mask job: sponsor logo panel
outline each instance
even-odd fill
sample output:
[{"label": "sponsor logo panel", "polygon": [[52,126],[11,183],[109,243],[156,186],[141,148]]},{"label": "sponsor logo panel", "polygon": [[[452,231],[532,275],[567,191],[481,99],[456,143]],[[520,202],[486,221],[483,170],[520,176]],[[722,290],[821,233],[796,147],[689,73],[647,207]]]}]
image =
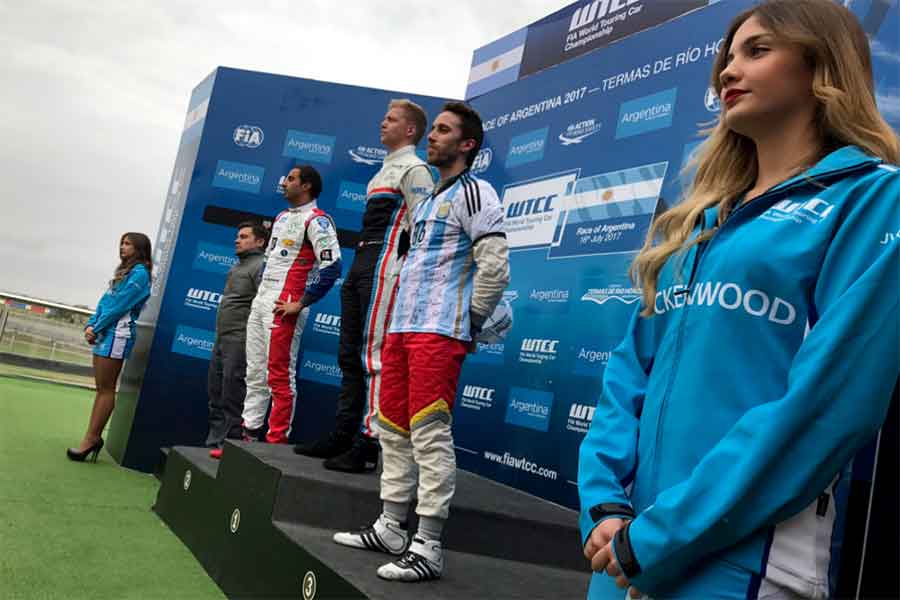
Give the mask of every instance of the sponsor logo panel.
[{"label": "sponsor logo panel", "polygon": [[217,292],[206,290],[199,288],[190,288],[185,295],[184,305],[188,307],[205,311],[216,311],[222,299],[222,294]]},{"label": "sponsor logo panel", "polygon": [[300,378],[314,382],[338,387],[340,386],[342,374],[337,362],[337,357],[334,355],[310,351],[304,351],[302,357],[300,372]]},{"label": "sponsor logo panel", "polygon": [[544,432],[548,431],[554,398],[551,392],[511,386],[505,421],[510,424]]},{"label": "sponsor logo panel", "polygon": [[459,404],[464,408],[478,411],[492,409],[495,400],[496,388],[467,384],[462,389],[460,396]]},{"label": "sponsor logo panel", "polygon": [[291,157],[323,164],[331,164],[336,140],[336,137],[295,130],[288,130],[282,152],[283,156]]},{"label": "sponsor logo panel", "polygon": [[510,249],[544,246],[552,241],[559,217],[559,213],[564,205],[564,198],[568,189],[578,179],[578,171],[569,171],[531,180],[514,183],[504,186],[501,199],[504,210],[504,227]]},{"label": "sponsor logo panel", "polygon": [[217,164],[212,184],[214,187],[258,194],[266,170],[262,167],[241,163],[219,160]]},{"label": "sponsor logo panel", "polygon": [[558,356],[560,340],[545,338],[524,338],[521,344],[519,356],[519,362],[528,364],[541,365],[547,363],[556,361]]},{"label": "sponsor logo panel", "polygon": [[337,208],[345,210],[360,212],[364,212],[366,207],[367,192],[367,188],[365,184],[344,180],[340,182],[339,192],[336,203]]},{"label": "sponsor logo panel", "polygon": [[575,403],[571,405],[567,419],[566,430],[577,433],[586,434],[592,421],[595,411],[595,406]]},{"label": "sponsor logo panel", "polygon": [[234,255],[234,248],[232,247],[203,242],[199,242],[192,266],[195,269],[216,273],[225,274],[239,261],[238,257]]},{"label": "sponsor logo panel", "polygon": [[477,343],[477,352],[466,360],[469,362],[483,364],[500,365],[504,363],[505,344],[504,342],[490,344],[482,343]]},{"label": "sponsor logo panel", "polygon": [[622,139],[650,132],[667,128],[672,124],[675,111],[677,88],[672,88],[625,102],[620,106],[615,139]]},{"label": "sponsor logo panel", "polygon": [[666,161],[601,174],[579,179],[569,188],[570,192],[565,198],[553,234],[549,255],[550,259],[605,254],[617,254],[636,251],[641,247],[657,206],[668,165]]},{"label": "sponsor logo panel", "polygon": [[484,147],[478,152],[471,168],[471,172],[476,175],[487,171],[491,164],[493,159],[493,151],[488,147]]},{"label": "sponsor logo panel", "polygon": [[510,147],[506,161],[506,167],[510,168],[542,160],[543,159],[549,128],[545,127],[513,137],[510,143]]},{"label": "sponsor logo panel", "polygon": [[383,163],[384,159],[387,155],[387,151],[385,148],[359,145],[348,150],[348,154],[353,162],[366,165],[373,166]]},{"label": "sponsor logo panel", "polygon": [[564,131],[558,135],[558,139],[563,146],[569,146],[581,144],[586,139],[601,131],[602,123],[597,119],[591,118],[569,124]]},{"label": "sponsor logo panel", "polygon": [[250,149],[255,149],[262,145],[265,138],[264,132],[260,127],[244,124],[235,128],[233,132],[233,141],[237,146]]},{"label": "sponsor logo panel", "polygon": [[172,352],[203,359],[209,360],[215,340],[215,332],[207,330],[190,327],[182,325],[177,325],[175,334],[171,348]]},{"label": "sponsor logo panel", "polygon": [[590,346],[581,346],[577,351],[575,365],[573,372],[578,375],[593,377],[599,377],[607,363],[611,355],[610,349]]},{"label": "sponsor logo panel", "polygon": [[322,312],[320,312],[315,315],[313,322],[313,331],[325,335],[340,336],[341,317],[340,315]]}]

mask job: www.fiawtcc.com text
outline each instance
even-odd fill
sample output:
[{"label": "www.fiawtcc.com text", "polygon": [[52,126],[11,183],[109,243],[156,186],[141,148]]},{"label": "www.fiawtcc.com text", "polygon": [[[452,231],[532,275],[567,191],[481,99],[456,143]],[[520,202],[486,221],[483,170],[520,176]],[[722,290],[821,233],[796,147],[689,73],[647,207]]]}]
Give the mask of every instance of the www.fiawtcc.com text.
[{"label": "www.fiawtcc.com text", "polygon": [[501,455],[490,451],[484,451],[484,458],[490,461],[527,472],[551,480],[555,480],[559,477],[557,471],[539,466],[523,457],[516,457],[507,452]]}]

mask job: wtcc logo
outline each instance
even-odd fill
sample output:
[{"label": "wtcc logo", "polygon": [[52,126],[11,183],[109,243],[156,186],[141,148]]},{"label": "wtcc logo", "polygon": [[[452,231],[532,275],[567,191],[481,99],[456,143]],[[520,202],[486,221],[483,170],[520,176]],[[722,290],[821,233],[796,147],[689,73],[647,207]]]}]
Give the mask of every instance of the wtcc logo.
[{"label": "wtcc logo", "polygon": [[617,301],[623,304],[630,305],[640,300],[641,296],[641,289],[630,287],[626,287],[619,285],[613,285],[605,288],[589,288],[581,298],[582,302],[591,302],[597,304],[602,305],[611,300]]},{"label": "wtcc logo", "polygon": [[187,293],[185,299],[184,304],[188,307],[206,311],[215,311],[222,300],[222,294],[206,290],[195,288],[190,288]]},{"label": "wtcc logo", "polygon": [[485,148],[480,149],[476,156],[470,169],[472,174],[479,174],[485,172],[490,167],[493,156],[493,151],[489,148],[485,147]]},{"label": "wtcc logo", "polygon": [[784,200],[777,203],[763,213],[762,218],[773,222],[790,221],[798,223],[808,223],[815,224],[827,218],[833,210],[834,206],[830,203],[816,197],[806,202],[793,202],[789,200]]},{"label": "wtcc logo", "polygon": [[592,421],[595,411],[595,406],[578,404],[571,405],[567,421],[566,429],[573,432],[586,434]]},{"label": "wtcc logo", "polygon": [[466,385],[463,389],[460,401],[462,407],[478,411],[492,408],[494,402],[495,388],[472,385]]},{"label": "wtcc logo", "polygon": [[340,336],[341,316],[327,313],[317,313],[314,319],[313,326],[313,330],[318,333],[327,335]]},{"label": "wtcc logo", "polygon": [[[584,5],[575,10],[570,21],[569,32],[571,32],[591,25],[596,21],[619,12],[643,0],[594,0],[593,2]],[[628,15],[640,12],[641,7],[628,8]],[[625,13],[621,14],[624,18]]]},{"label": "wtcc logo", "polygon": [[263,130],[259,127],[248,125],[240,125],[233,130],[233,141],[238,146],[252,149],[257,148],[262,145],[265,136]]},{"label": "wtcc logo", "polygon": [[547,362],[555,361],[557,357],[559,340],[554,339],[526,338],[522,342],[519,357],[519,362],[523,363],[541,365]]},{"label": "wtcc logo", "polygon": [[563,146],[567,146],[581,144],[583,140],[599,132],[602,126],[601,122],[595,119],[589,119],[568,125],[565,131],[559,134],[558,138]]},{"label": "wtcc logo", "polygon": [[382,148],[362,146],[357,146],[356,148],[348,150],[348,153],[353,161],[357,163],[373,166],[382,163],[387,154],[386,150]]}]

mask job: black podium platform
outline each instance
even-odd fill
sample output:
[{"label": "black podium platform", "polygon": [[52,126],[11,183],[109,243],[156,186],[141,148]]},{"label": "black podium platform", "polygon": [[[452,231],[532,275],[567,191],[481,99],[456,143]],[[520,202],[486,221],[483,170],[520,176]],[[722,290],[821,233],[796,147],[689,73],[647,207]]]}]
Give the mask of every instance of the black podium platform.
[{"label": "black podium platform", "polygon": [[[415,584],[382,581],[374,571],[391,556],[339,546],[330,539],[334,531],[354,529],[371,523],[380,512],[377,475],[349,475],[325,470],[319,460],[296,456],[289,446],[228,442],[221,462],[209,458],[206,448],[175,447],[169,452],[154,510],[180,538],[230,599],[289,598],[308,600],[315,598],[441,599],[520,598],[585,598],[590,568],[581,553],[575,512],[466,472],[458,472],[456,493],[444,539],[445,571],[441,581]],[[411,531],[417,527],[414,506],[409,515]]]}]

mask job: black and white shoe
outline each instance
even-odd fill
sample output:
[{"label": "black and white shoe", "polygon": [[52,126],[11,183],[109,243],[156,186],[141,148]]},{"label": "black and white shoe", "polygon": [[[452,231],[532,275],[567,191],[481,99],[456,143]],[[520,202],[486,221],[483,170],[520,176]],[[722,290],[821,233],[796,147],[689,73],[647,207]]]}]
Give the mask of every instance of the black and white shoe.
[{"label": "black and white shoe", "polygon": [[440,541],[426,540],[418,536],[414,536],[408,551],[399,560],[380,566],[377,571],[378,576],[384,579],[408,582],[416,582],[433,580],[441,578],[443,567],[443,556]]},{"label": "black and white shoe", "polygon": [[382,513],[372,526],[364,528],[354,532],[338,532],[333,535],[334,542],[342,545],[396,555],[401,555],[408,546],[408,534],[406,530],[406,523],[401,523]]}]

